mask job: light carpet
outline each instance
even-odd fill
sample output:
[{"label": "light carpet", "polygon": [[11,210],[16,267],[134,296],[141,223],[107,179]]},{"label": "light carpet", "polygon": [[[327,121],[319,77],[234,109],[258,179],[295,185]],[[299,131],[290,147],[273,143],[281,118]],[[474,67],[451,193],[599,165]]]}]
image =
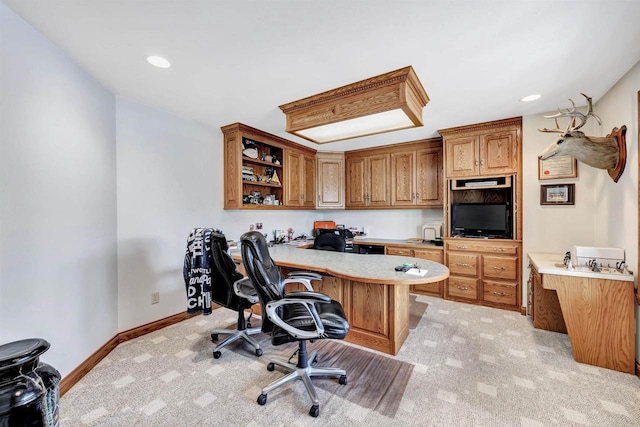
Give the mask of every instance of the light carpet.
[{"label": "light carpet", "polygon": [[[232,344],[238,348],[223,349],[221,359],[213,359],[209,331],[235,322],[235,313],[226,309],[216,309],[212,315],[195,317],[120,345],[62,397],[60,404],[61,426],[368,426],[626,426],[638,426],[640,419],[640,380],[635,376],[575,362],[567,335],[534,329],[529,318],[513,312],[418,296],[415,301],[428,304],[428,308],[407,339],[397,356],[393,357],[346,343],[339,346],[361,350],[356,357],[378,356],[412,365],[408,382],[395,410],[388,411],[366,402],[366,394],[377,385],[361,386],[351,378],[346,386],[339,385],[335,379],[314,379],[320,402],[320,417],[314,418],[307,415],[311,402],[300,380],[272,392],[265,407],[255,403],[262,387],[283,375],[278,370],[270,372],[265,369],[270,354],[282,351],[281,347],[265,347],[264,355],[258,359],[245,344]],[[354,389],[349,395],[339,395],[340,387]]]}]

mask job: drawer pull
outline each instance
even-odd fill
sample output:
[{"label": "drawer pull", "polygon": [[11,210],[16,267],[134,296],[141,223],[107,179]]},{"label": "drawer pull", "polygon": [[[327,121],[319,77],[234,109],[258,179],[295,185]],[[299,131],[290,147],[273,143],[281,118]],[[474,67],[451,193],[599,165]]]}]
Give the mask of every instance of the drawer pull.
[{"label": "drawer pull", "polygon": [[503,266],[497,267],[499,266],[494,266],[493,269],[496,270],[503,271],[507,268]]},{"label": "drawer pull", "polygon": [[465,263],[457,263],[454,265],[458,266],[463,267],[469,267],[469,264]]},{"label": "drawer pull", "polygon": [[458,289],[462,291],[464,291],[468,290],[468,288],[463,286],[457,286],[457,290]]},{"label": "drawer pull", "polygon": [[458,249],[468,249],[468,247],[463,245],[459,245],[455,247]]},{"label": "drawer pull", "polygon": [[493,291],[492,294],[494,295],[501,296],[505,296],[508,295],[504,292],[501,292]]},{"label": "drawer pull", "polygon": [[505,250],[506,249],[501,247],[499,248],[493,248],[493,251],[498,252],[498,251],[500,252],[504,252]]}]

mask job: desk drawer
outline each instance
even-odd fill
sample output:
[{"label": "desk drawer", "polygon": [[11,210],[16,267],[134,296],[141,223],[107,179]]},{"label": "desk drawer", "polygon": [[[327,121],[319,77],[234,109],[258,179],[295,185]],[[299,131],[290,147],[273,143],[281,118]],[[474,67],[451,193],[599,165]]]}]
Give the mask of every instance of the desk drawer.
[{"label": "desk drawer", "polygon": [[517,280],[518,264],[518,257],[512,257],[488,256],[483,256],[483,277],[488,277],[498,279]]},{"label": "desk drawer", "polygon": [[513,306],[517,304],[517,284],[507,284],[489,281],[484,281],[483,292],[483,300],[485,301]]},{"label": "desk drawer", "polygon": [[518,251],[518,245],[513,243],[491,243],[471,242],[456,241],[452,242],[447,242],[447,251],[481,252],[490,253],[510,255],[517,255]]},{"label": "desk drawer", "polygon": [[467,254],[451,253],[447,254],[448,262],[448,266],[450,270],[450,275],[459,275],[478,276],[478,264],[479,255]]},{"label": "desk drawer", "polygon": [[409,248],[394,247],[388,246],[385,249],[387,255],[388,255],[408,256],[413,257],[413,250]]},{"label": "desk drawer", "polygon": [[478,279],[476,279],[452,276],[451,275],[447,281],[447,295],[453,297],[457,298],[461,298],[471,300],[477,300]]}]

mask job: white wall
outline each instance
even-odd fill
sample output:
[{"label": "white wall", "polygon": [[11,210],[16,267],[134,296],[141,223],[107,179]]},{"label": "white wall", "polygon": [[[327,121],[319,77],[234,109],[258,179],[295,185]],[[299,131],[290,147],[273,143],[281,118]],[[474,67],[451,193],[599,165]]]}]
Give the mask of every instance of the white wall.
[{"label": "white wall", "polygon": [[0,2],[0,314],[0,343],[38,336],[49,341],[52,348],[41,358],[67,374],[117,333],[116,219],[115,97],[68,58],[64,53]]}]

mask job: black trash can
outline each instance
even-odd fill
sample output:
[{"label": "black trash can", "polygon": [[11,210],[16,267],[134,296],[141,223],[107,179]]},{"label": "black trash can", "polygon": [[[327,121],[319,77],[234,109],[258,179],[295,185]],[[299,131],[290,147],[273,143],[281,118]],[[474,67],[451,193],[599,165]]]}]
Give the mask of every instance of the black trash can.
[{"label": "black trash can", "polygon": [[49,365],[39,361],[40,355],[47,351],[50,345],[45,339],[34,338],[22,340],[0,345],[0,426],[36,426],[59,427],[59,415],[58,410],[60,374],[56,369]]}]

